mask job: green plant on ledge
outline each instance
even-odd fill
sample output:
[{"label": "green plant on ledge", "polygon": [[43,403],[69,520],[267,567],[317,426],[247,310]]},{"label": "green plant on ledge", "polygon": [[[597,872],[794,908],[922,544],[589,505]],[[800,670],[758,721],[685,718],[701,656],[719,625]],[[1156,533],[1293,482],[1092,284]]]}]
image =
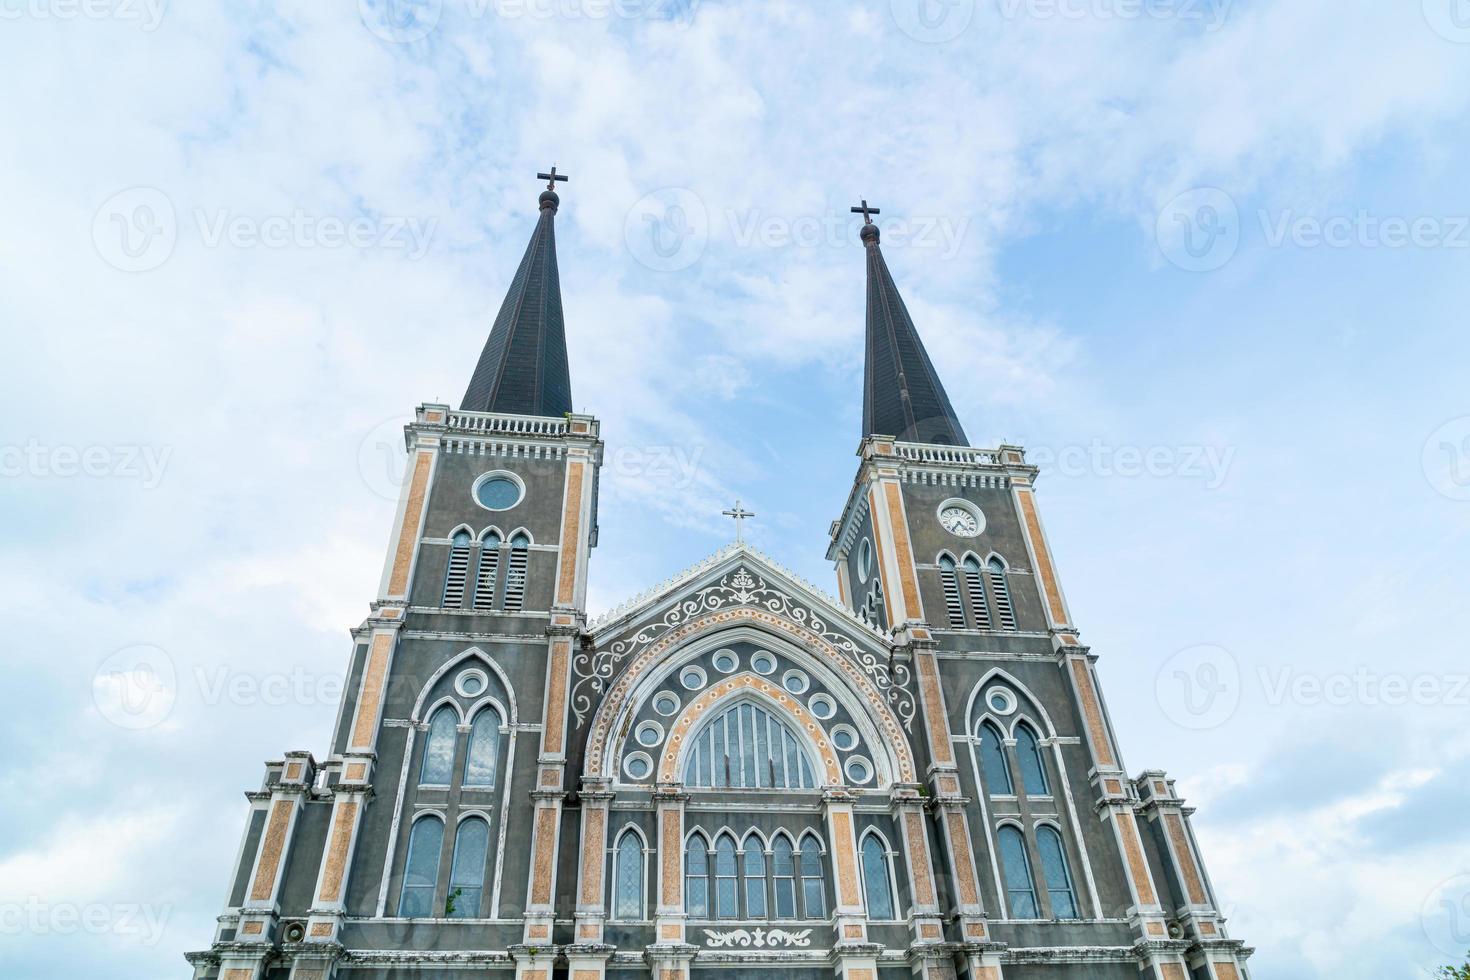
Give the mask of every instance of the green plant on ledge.
[{"label": "green plant on ledge", "polygon": [[462,895],[462,889],[456,887],[447,897],[445,907],[445,917],[454,917],[458,898]]}]

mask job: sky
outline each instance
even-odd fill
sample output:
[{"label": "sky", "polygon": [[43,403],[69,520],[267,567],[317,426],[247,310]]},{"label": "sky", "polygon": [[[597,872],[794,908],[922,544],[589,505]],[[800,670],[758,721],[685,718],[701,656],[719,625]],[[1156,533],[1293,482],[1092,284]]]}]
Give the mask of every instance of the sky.
[{"label": "sky", "polygon": [[[207,947],[261,763],[297,748],[325,755],[354,627],[373,597],[393,516],[403,423],[420,402],[457,402],[535,219],[538,170],[566,172],[557,236],[576,406],[601,418],[607,454],[589,596],[594,615],[696,562],[732,538],[721,510],[743,500],[755,545],[804,577],[832,589],[825,535],[852,485],[861,414],[863,263],[852,204],[879,206],[886,258],[974,443],[1022,443],[1041,470],[1039,501],[1074,616],[1094,652],[1129,770],[1166,769],[1189,801],[1214,884],[1258,979],[1419,977],[1470,949],[1470,669],[1459,628],[1470,561],[1470,331],[1470,8],[1464,0],[888,0],[834,4],[673,0],[398,0],[167,5],[163,0],[0,0],[0,58],[12,82],[0,118],[0,322],[5,341],[0,428],[0,593],[7,672],[0,728],[0,955],[7,978],[185,976],[182,951]],[[157,666],[160,686],[144,712],[121,710],[114,680],[139,661]]]}]

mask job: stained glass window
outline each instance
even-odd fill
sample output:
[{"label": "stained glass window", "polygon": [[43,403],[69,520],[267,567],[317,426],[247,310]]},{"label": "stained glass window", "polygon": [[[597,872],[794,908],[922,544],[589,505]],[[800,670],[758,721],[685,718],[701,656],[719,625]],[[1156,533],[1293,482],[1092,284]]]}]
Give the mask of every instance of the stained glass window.
[{"label": "stained glass window", "polygon": [[621,919],[637,919],[642,917],[643,901],[643,857],[641,840],[635,832],[628,830],[623,833],[616,849],[614,879],[614,917]]},{"label": "stained glass window", "polygon": [[1079,918],[1073,885],[1070,876],[1060,834],[1052,827],[1042,826],[1037,833],[1041,862],[1053,916],[1062,919]]},{"label": "stained glass window", "polygon": [[423,817],[412,826],[398,914],[404,917],[427,917],[433,914],[433,896],[436,885],[444,830],[442,822],[434,817]]},{"label": "stained glass window", "polygon": [[500,717],[493,710],[483,709],[476,715],[471,728],[464,780],[466,787],[490,787],[494,785],[498,758]]},{"label": "stained glass window", "polygon": [[868,834],[862,843],[862,857],[863,877],[867,899],[869,918],[874,919],[891,919],[895,918],[887,857],[881,840],[874,834]]},{"label": "stained glass window", "polygon": [[457,713],[446,704],[438,710],[432,717],[426,739],[420,777],[420,784],[447,785],[451,781],[457,737]]},{"label": "stained glass window", "polygon": [[456,918],[478,918],[484,884],[489,836],[488,826],[483,819],[470,818],[461,822],[457,830],[449,887],[449,900],[446,904],[446,916]]},{"label": "stained glass window", "polygon": [[1011,916],[1018,919],[1033,919],[1038,917],[1035,891],[1022,832],[1016,827],[1008,825],[1001,828],[998,836],[1002,868],[1007,887]]}]

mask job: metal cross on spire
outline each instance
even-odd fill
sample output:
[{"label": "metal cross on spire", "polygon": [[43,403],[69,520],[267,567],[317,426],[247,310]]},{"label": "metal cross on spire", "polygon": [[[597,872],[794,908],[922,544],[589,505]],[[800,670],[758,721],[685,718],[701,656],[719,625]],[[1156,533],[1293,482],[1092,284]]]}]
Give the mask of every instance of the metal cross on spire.
[{"label": "metal cross on spire", "polygon": [[867,200],[863,199],[860,206],[850,208],[851,213],[860,214],[864,215],[864,223],[868,225],[873,224],[871,216],[882,213],[879,208],[869,206]]},{"label": "metal cross on spire", "polygon": [[733,509],[722,511],[723,516],[731,517],[735,521],[736,531],[736,544],[743,544],[743,521],[756,515],[752,512],[746,510],[742,507],[741,502],[737,500]]},{"label": "metal cross on spire", "polygon": [[555,166],[553,166],[548,173],[537,173],[538,179],[544,179],[548,181],[547,190],[554,190],[556,181],[568,182],[569,176],[558,174]]}]

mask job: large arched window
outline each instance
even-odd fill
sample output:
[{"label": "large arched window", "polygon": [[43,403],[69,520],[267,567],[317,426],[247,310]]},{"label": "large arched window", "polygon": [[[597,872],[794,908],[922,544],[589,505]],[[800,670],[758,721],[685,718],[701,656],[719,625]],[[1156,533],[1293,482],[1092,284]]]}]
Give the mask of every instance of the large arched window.
[{"label": "large arched window", "polygon": [[808,919],[825,917],[825,891],[820,844],[814,836],[808,835],[801,841],[800,856],[800,874],[802,886],[803,915]]},{"label": "large arched window", "polygon": [[644,881],[642,841],[635,831],[628,829],[621,835],[615,851],[613,916],[618,919],[640,919],[643,914],[643,891]]},{"label": "large arched window", "polygon": [[796,919],[795,861],[792,844],[783,833],[776,837],[772,845],[772,866],[775,919]]},{"label": "large arched window", "polygon": [[949,624],[953,629],[964,629],[966,625],[955,560],[947,554],[939,557],[938,562]]},{"label": "large arched window", "polygon": [[510,541],[511,549],[507,568],[504,606],[505,610],[519,610],[523,608],[528,571],[528,563],[530,539],[523,533],[517,533]]},{"label": "large arched window", "polygon": [[991,795],[1013,795],[1014,789],[1004,751],[1001,732],[993,723],[986,721],[981,724],[977,732],[979,743],[979,753],[987,791]]},{"label": "large arched window", "polygon": [[421,785],[448,785],[452,777],[457,738],[457,712],[446,704],[437,710],[431,719],[426,739],[419,781]]},{"label": "large arched window", "polygon": [[475,717],[471,727],[463,784],[468,787],[485,788],[494,786],[498,761],[500,717],[493,709],[483,708]]},{"label": "large arched window", "polygon": [[886,849],[877,834],[870,833],[864,838],[861,851],[863,878],[868,912],[870,919],[887,920],[895,918],[895,912]]},{"label": "large arched window", "polygon": [[446,904],[446,915],[455,918],[478,918],[480,909],[488,854],[489,830],[486,821],[476,816],[461,821],[457,830],[449,886],[449,895]]},{"label": "large arched window", "polygon": [[752,832],[746,838],[742,849],[743,871],[745,877],[746,915],[750,919],[763,918],[767,915],[766,896],[766,865],[761,840]]},{"label": "large arched window", "polygon": [[716,839],[715,852],[715,918],[739,918],[738,897],[738,876],[735,840],[727,834],[722,834]]},{"label": "large arched window", "polygon": [[1019,919],[1034,919],[1038,917],[1034,884],[1027,856],[1023,834],[1020,829],[1012,825],[1000,827],[998,837],[1002,868],[1006,885],[1011,917]]},{"label": "large arched window", "polygon": [[708,914],[708,843],[702,835],[694,834],[689,837],[685,847],[685,911],[690,917],[705,918]]},{"label": "large arched window", "polygon": [[1024,790],[1028,796],[1049,796],[1049,789],[1039,743],[1037,736],[1029,725],[1022,723],[1015,727],[1016,751]]},{"label": "large arched window", "polygon": [[433,899],[436,886],[444,831],[443,823],[435,816],[424,816],[414,823],[411,832],[398,914],[403,917],[428,917],[433,915]]},{"label": "large arched window", "polygon": [[1043,872],[1053,917],[1061,919],[1079,918],[1075,892],[1065,856],[1061,835],[1052,827],[1043,825],[1036,831]]},{"label": "large arched window", "polygon": [[1000,625],[1003,630],[1014,631],[1017,627],[1009,590],[1006,567],[998,557],[991,557],[988,563],[989,575]]},{"label": "large arched window", "polygon": [[741,702],[726,709],[709,720],[695,737],[686,761],[684,779],[686,785],[696,787],[780,788],[813,788],[815,784],[812,766],[800,739],[780,720],[762,706],[748,702]]},{"label": "large arched window", "polygon": [[500,533],[490,529],[482,536],[480,544],[480,554],[475,581],[472,604],[475,609],[488,609],[493,607],[501,541]]},{"label": "large arched window", "polygon": [[462,605],[470,557],[472,538],[468,531],[460,529],[451,537],[451,547],[442,602],[442,606],[449,608],[458,608]]},{"label": "large arched window", "polygon": [[963,565],[965,587],[976,629],[985,630],[991,629],[992,624],[989,606],[986,598],[980,562],[973,556],[966,556]]}]

